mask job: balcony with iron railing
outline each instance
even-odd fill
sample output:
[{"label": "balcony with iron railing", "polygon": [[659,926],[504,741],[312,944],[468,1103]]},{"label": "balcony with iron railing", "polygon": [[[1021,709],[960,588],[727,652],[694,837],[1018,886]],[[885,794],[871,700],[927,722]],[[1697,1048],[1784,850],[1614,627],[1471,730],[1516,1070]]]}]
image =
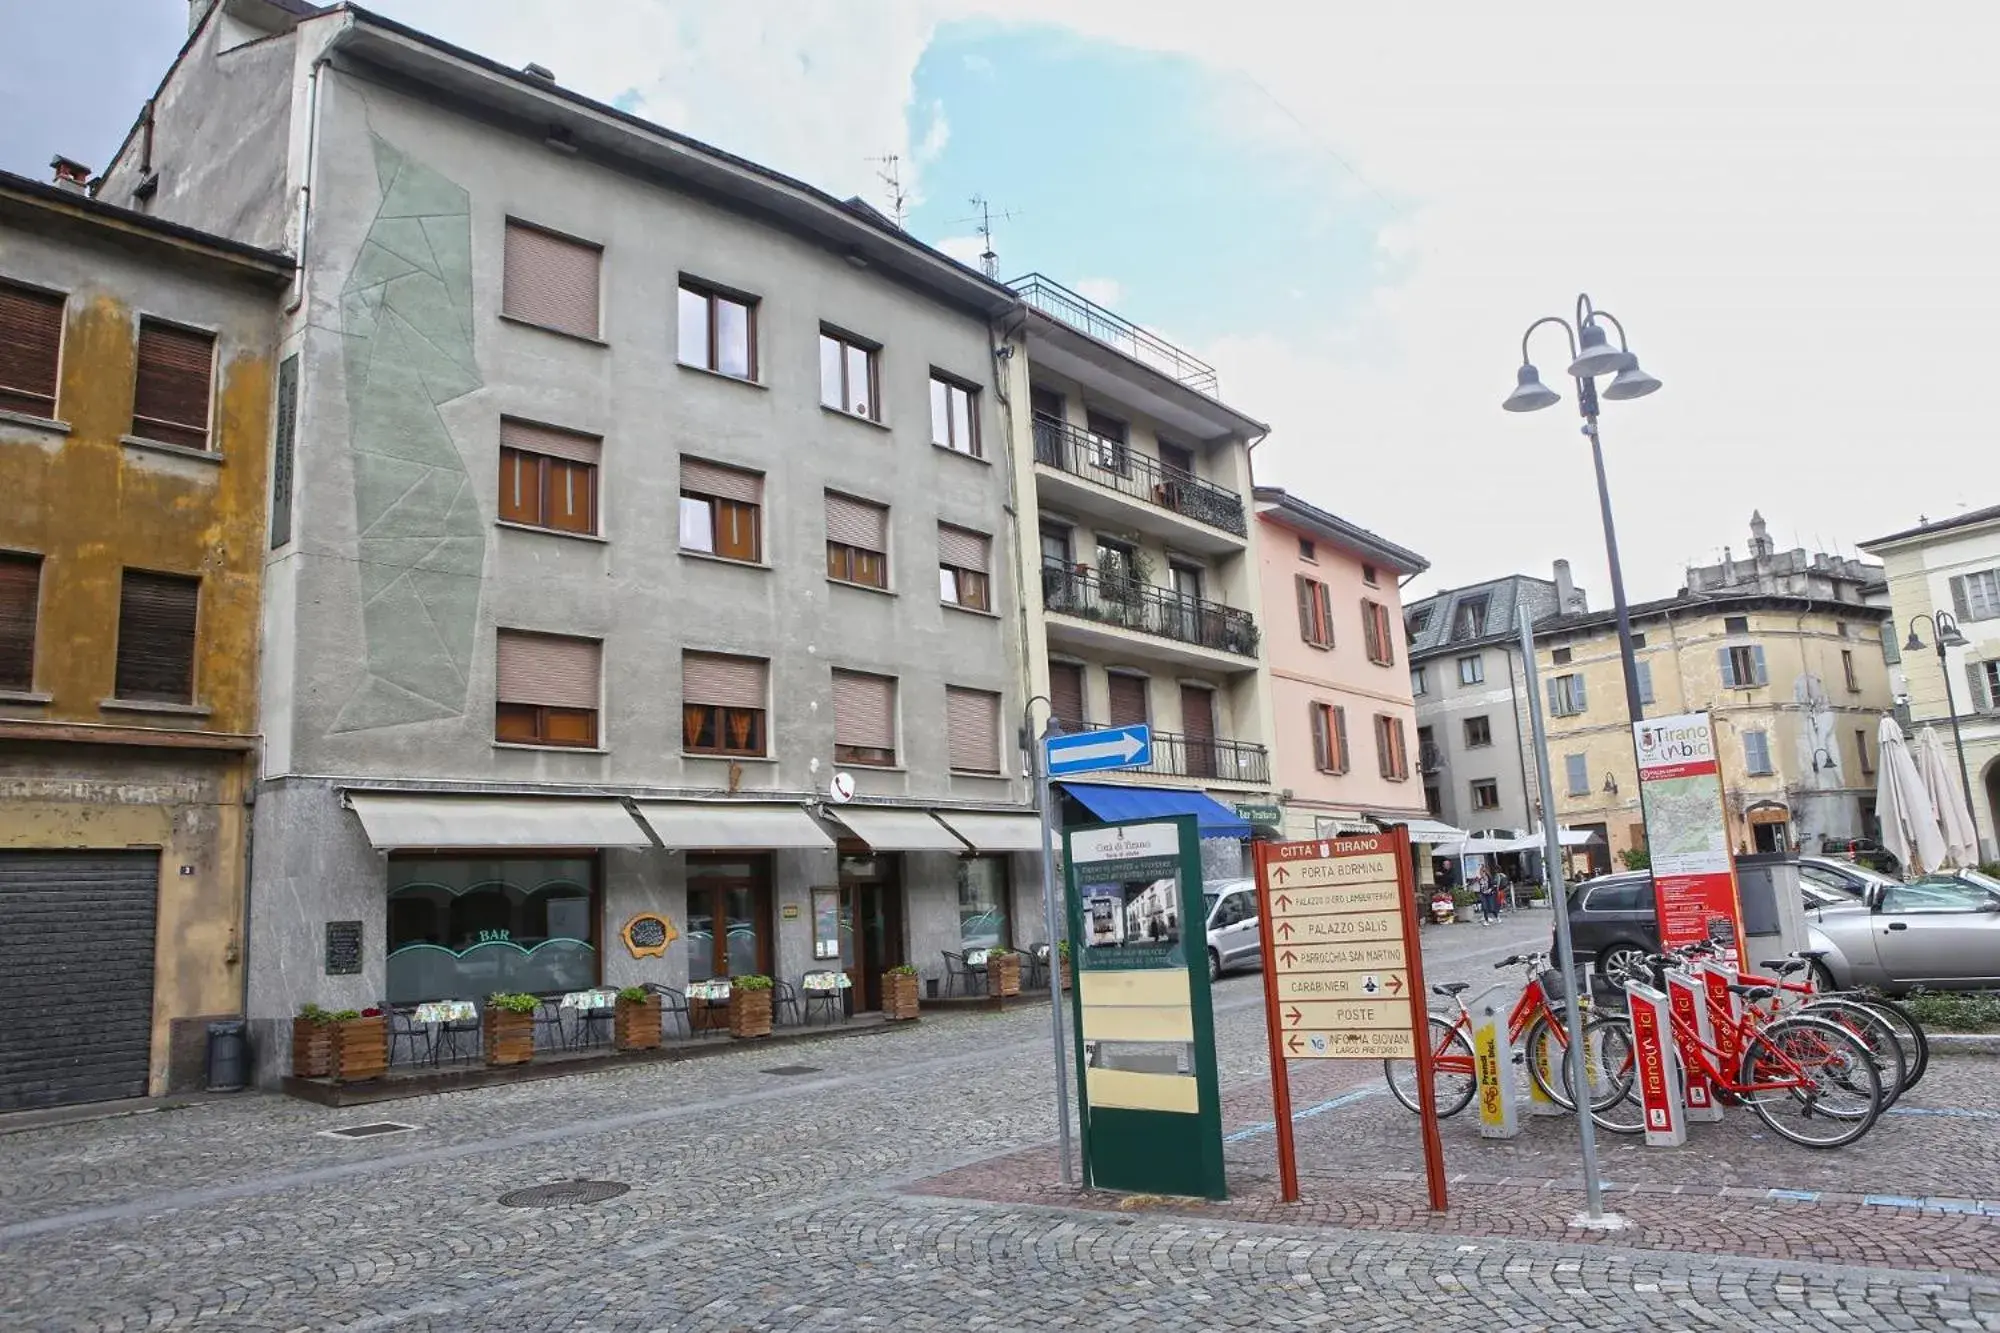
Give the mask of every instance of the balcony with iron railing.
[{"label": "balcony with iron railing", "polygon": [[1443,752],[1436,743],[1421,743],[1418,750],[1418,769],[1420,773],[1435,774],[1441,771],[1444,761]]},{"label": "balcony with iron railing", "polygon": [[1025,303],[1169,377],[1184,386],[1214,399],[1219,394],[1216,369],[1154,334],[1039,273],[1029,273],[1007,284]]},{"label": "balcony with iron railing", "polygon": [[1239,537],[1246,535],[1245,509],[1241,495],[1133,450],[1126,442],[1109,439],[1051,416],[1037,414],[1032,421],[1036,463],[1109,489],[1127,497]]},{"label": "balcony with iron railing", "polygon": [[1151,734],[1152,761],[1131,771],[1148,775],[1251,783],[1267,785],[1271,782],[1268,752],[1265,746],[1253,743],[1185,735],[1154,730]]},{"label": "balcony with iron railing", "polygon": [[1256,657],[1260,633],[1250,613],[1120,575],[1107,576],[1083,566],[1072,567],[1057,561],[1045,561],[1042,572],[1044,608],[1051,613],[1072,616],[1145,635],[1245,657]]}]

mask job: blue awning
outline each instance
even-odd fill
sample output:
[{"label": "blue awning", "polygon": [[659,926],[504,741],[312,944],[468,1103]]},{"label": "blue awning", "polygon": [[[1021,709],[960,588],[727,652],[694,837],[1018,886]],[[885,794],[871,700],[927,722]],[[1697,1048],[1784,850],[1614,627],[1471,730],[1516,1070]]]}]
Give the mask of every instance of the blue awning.
[{"label": "blue awning", "polygon": [[1103,821],[1118,822],[1187,814],[1197,815],[1200,836],[1207,838],[1247,838],[1251,836],[1251,827],[1232,810],[1198,791],[1063,782],[1061,787]]}]

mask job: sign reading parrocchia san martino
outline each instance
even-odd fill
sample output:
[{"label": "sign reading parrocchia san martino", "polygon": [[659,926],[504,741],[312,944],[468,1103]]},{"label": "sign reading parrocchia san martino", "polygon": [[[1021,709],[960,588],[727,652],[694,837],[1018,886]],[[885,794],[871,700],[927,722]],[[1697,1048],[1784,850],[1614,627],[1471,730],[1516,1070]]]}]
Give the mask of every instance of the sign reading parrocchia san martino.
[{"label": "sign reading parrocchia san martino", "polygon": [[1711,939],[1729,952],[1726,961],[1733,964],[1742,958],[1741,914],[1726,821],[1717,751],[1709,716],[1703,712],[1640,721],[1634,725],[1641,795],[1660,934],[1666,949]]},{"label": "sign reading parrocchia san martino", "polygon": [[1073,828],[1065,834],[1067,908],[1077,983],[1072,991],[1077,1053],[1081,1134],[1086,1180],[1100,1189],[1225,1198],[1218,1080],[1215,1062],[1197,821],[1191,815]]}]

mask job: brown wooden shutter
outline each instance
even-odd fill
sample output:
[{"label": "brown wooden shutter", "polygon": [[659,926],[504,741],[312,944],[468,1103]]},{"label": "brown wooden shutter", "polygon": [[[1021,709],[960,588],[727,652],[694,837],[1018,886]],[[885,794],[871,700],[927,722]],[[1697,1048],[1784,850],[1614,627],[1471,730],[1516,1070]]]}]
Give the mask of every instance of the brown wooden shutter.
[{"label": "brown wooden shutter", "polygon": [[132,435],[203,450],[209,447],[210,390],[214,358],[214,335],[177,328],[142,319],[138,337]]},{"label": "brown wooden shutter", "polygon": [[0,284],[0,409],[43,418],[54,418],[65,298],[60,295]]},{"label": "brown wooden shutter", "polygon": [[199,579],[127,569],[122,576],[114,693],[119,699],[192,704]]},{"label": "brown wooden shutter", "polygon": [[505,629],[496,632],[496,691],[498,701],[595,711],[601,706],[601,643],[593,640]]},{"label": "brown wooden shutter", "polygon": [[1329,587],[1325,583],[1314,582],[1313,589],[1318,608],[1319,642],[1322,646],[1333,647],[1335,642]]},{"label": "brown wooden shutter", "polygon": [[1201,687],[1183,685],[1181,689],[1182,731],[1190,741],[1211,742],[1215,739],[1214,695],[1212,691]]},{"label": "brown wooden shutter", "polygon": [[1378,767],[1380,776],[1387,778],[1391,776],[1392,766],[1386,727],[1387,718],[1382,715],[1375,715],[1374,724],[1375,742],[1378,754]]},{"label": "brown wooden shutter", "polygon": [[887,552],[887,509],[881,506],[829,491],[825,495],[826,528],[828,541],[876,553]]},{"label": "brown wooden shutter", "polygon": [[1381,655],[1378,643],[1378,624],[1375,614],[1375,604],[1370,599],[1362,599],[1361,606],[1363,614],[1365,649],[1370,662],[1379,661]]},{"label": "brown wooden shutter", "polygon": [[939,530],[940,564],[981,573],[988,572],[990,539],[983,534],[940,523]]},{"label": "brown wooden shutter", "polygon": [[1341,706],[1335,706],[1332,711],[1333,715],[1335,748],[1334,761],[1334,772],[1339,773],[1346,773],[1350,768],[1347,731],[1345,725],[1345,709]]},{"label": "brown wooden shutter", "polygon": [[894,751],[895,680],[890,677],[836,670],[832,675],[836,744]]},{"label": "brown wooden shutter", "polygon": [[681,460],[681,490],[693,494],[751,505],[762,505],[764,477],[756,473],[684,456]]},{"label": "brown wooden shutter", "polygon": [[1303,641],[1309,644],[1316,642],[1316,636],[1313,623],[1314,596],[1313,591],[1314,583],[1303,575],[1294,575],[1298,608],[1300,633]]},{"label": "brown wooden shutter", "polygon": [[1000,695],[991,692],[947,687],[946,694],[949,761],[951,768],[979,772],[999,772],[999,739]]},{"label": "brown wooden shutter", "polygon": [[1148,693],[1148,677],[1117,673],[1108,673],[1109,697],[1109,724],[1114,727],[1148,723],[1149,718]]},{"label": "brown wooden shutter", "polygon": [[1309,717],[1311,728],[1315,767],[1323,771],[1333,771],[1335,767],[1332,749],[1333,738],[1331,732],[1331,711],[1327,705],[1312,702],[1309,706]]},{"label": "brown wooden shutter", "polygon": [[503,417],[500,424],[500,442],[502,447],[510,448],[595,466],[600,463],[602,440],[598,437]]},{"label": "brown wooden shutter", "polygon": [[683,652],[683,703],[695,705],[763,710],[768,707],[768,662],[759,659],[706,653]]},{"label": "brown wooden shutter", "polygon": [[0,554],[0,688],[25,691],[33,689],[34,654],[39,598],[40,556],[7,552]]},{"label": "brown wooden shutter", "polygon": [[1087,717],[1085,703],[1084,670],[1082,666],[1071,663],[1050,662],[1049,667],[1049,691],[1052,715],[1069,731],[1082,729]]},{"label": "brown wooden shutter", "polygon": [[512,221],[506,227],[503,278],[503,312],[510,316],[578,336],[594,338],[599,334],[601,249]]}]

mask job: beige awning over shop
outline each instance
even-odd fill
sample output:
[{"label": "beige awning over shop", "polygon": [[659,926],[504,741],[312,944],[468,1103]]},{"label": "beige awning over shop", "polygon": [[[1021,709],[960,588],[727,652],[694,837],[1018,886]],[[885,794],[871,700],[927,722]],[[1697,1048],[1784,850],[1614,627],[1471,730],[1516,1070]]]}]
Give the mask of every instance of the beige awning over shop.
[{"label": "beige awning over shop", "polygon": [[967,849],[965,843],[927,811],[881,807],[838,806],[829,808],[828,813],[874,851],[946,851],[962,855]]},{"label": "beige awning over shop", "polygon": [[935,817],[980,853],[1034,852],[1040,849],[1041,826],[1039,816],[979,812],[933,811]]},{"label": "beige awning over shop", "polygon": [[347,792],[346,803],[357,815],[373,847],[382,850],[425,848],[587,848],[652,846],[645,832],[617,799],[454,796]]},{"label": "beige awning over shop", "polygon": [[812,849],[831,850],[834,846],[833,838],[800,804],[707,801],[638,802],[641,815],[668,849]]}]

